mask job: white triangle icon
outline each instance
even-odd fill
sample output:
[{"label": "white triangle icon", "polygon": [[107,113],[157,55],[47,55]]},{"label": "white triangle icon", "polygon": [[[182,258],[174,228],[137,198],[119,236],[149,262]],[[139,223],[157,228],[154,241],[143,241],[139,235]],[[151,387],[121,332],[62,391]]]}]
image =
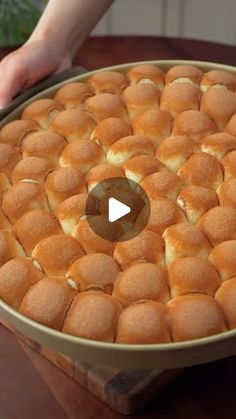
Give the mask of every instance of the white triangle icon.
[{"label": "white triangle icon", "polygon": [[114,222],[131,212],[131,208],[120,201],[114,198],[109,198],[108,205],[108,216],[109,222]]}]

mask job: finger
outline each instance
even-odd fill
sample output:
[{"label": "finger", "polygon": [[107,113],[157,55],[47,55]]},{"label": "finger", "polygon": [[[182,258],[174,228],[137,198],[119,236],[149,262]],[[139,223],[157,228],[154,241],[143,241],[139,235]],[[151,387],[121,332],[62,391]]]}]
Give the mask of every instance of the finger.
[{"label": "finger", "polygon": [[3,80],[4,82],[0,84],[0,109],[4,107],[11,102],[13,98],[20,90],[24,84],[25,80],[25,74],[24,70],[20,64],[14,61],[16,59],[10,59],[8,60],[4,60],[0,65],[0,80]]}]

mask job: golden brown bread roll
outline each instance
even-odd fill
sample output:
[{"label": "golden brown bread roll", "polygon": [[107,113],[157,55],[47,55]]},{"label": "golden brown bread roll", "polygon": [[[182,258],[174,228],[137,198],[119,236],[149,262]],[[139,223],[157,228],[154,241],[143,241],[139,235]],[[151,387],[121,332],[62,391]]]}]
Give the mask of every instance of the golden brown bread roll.
[{"label": "golden brown bread roll", "polygon": [[223,310],[229,329],[235,329],[236,327],[236,309],[235,311],[236,303],[236,277],[234,277],[227,281],[225,281],[217,291],[215,297],[217,301]]},{"label": "golden brown bread roll", "polygon": [[4,229],[0,231],[0,266],[1,266],[9,260],[16,257],[21,256],[25,256],[25,254],[24,250],[20,244],[16,239],[13,233],[9,230]]},{"label": "golden brown bread roll", "polygon": [[21,155],[16,147],[13,146],[8,144],[0,143],[0,171],[4,174],[9,177],[11,176],[11,172],[12,170],[20,160],[21,159]]},{"label": "golden brown bread roll", "polygon": [[206,91],[202,96],[200,109],[204,112],[210,117],[214,120],[219,130],[223,130],[225,125],[226,125],[232,116],[236,111],[236,93],[230,91],[224,87],[220,88],[211,88]]},{"label": "golden brown bread roll", "polygon": [[231,177],[236,177],[236,150],[227,154],[222,161],[223,167],[224,167],[224,171],[225,179],[227,179]]},{"label": "golden brown bread roll", "polygon": [[182,189],[179,194],[177,199],[177,203],[184,212],[186,216],[188,221],[192,224],[196,224],[200,217],[210,209],[214,207],[219,205],[218,197],[216,192],[212,190],[202,186],[195,185],[191,185]]},{"label": "golden brown bread roll", "polygon": [[202,337],[209,336],[228,330],[224,318],[223,312],[219,304],[210,296],[202,294],[189,294],[177,297],[170,301],[168,305],[170,312],[172,332],[173,340],[176,342],[202,338]]},{"label": "golden brown bread roll", "polygon": [[43,273],[38,269],[34,266],[33,262],[30,258],[22,257],[17,257],[10,260],[3,265],[0,269],[0,298],[15,309],[18,310],[24,296],[31,286],[43,277]]},{"label": "golden brown bread roll", "polygon": [[236,112],[230,119],[228,123],[226,125],[224,129],[227,132],[235,136],[236,136]]},{"label": "golden brown bread roll", "polygon": [[83,104],[83,103],[87,98],[92,96],[94,95],[94,91],[93,90],[88,84],[80,82],[72,82],[65,85],[58,90],[55,96],[55,99],[62,103],[65,108],[65,109],[78,107]]},{"label": "golden brown bread roll", "polygon": [[212,264],[208,261],[202,258],[198,257],[186,257],[178,259],[171,264],[168,270],[168,274],[171,293],[172,298],[177,297],[181,295],[195,293],[199,293],[206,294],[210,296],[214,296],[216,290],[221,284],[221,279],[219,274]]},{"label": "golden brown bread roll", "polygon": [[120,273],[114,284],[112,296],[118,300],[125,307],[135,303],[143,302],[149,300],[157,301],[165,304],[170,298],[167,280],[167,274],[165,270],[155,264],[147,263],[136,263],[128,268],[123,272]]},{"label": "golden brown bread roll", "polygon": [[207,153],[201,152],[197,152],[192,155],[180,168],[177,173],[187,184],[194,185],[203,186],[213,190],[216,190],[223,181],[223,174],[222,167],[219,161],[213,156]]},{"label": "golden brown bread roll", "polygon": [[[145,229],[150,230],[159,234],[162,235],[166,228],[173,224],[184,222],[187,221],[184,214],[176,203],[171,199],[163,197],[151,202],[150,215]],[[147,210],[145,206],[144,208],[138,216],[136,221],[136,225],[140,223],[145,214]]]},{"label": "golden brown bread roll", "polygon": [[37,244],[32,253],[32,257],[39,265],[46,274],[50,276],[63,276],[75,260],[83,255],[84,253],[78,241],[69,235],[61,234],[54,234],[42,240]]},{"label": "golden brown bread roll", "polygon": [[20,308],[21,313],[35,321],[52,328],[60,330],[62,327],[67,312],[76,293],[76,291],[69,287],[66,282],[65,278],[55,277],[45,277],[34,284],[27,292],[22,301]]},{"label": "golden brown bread roll", "polygon": [[166,169],[164,165],[155,157],[150,155],[140,155],[132,158],[131,159],[124,162],[123,167],[126,177],[139,184],[143,181],[144,178],[156,172],[162,171],[166,171]]},{"label": "golden brown bread roll", "polygon": [[217,192],[218,192],[219,199],[220,205],[227,207],[232,207],[236,209],[236,178],[231,177],[224,182],[222,183]]},{"label": "golden brown bread roll", "polygon": [[120,304],[114,299],[111,296],[99,291],[86,291],[88,292],[79,293],[75,298],[67,314],[63,327],[63,332],[84,338],[108,342],[113,342],[115,338],[117,324],[121,308]]},{"label": "golden brown bread roll", "polygon": [[225,155],[231,151],[236,150],[236,137],[227,133],[223,132],[219,133],[217,133],[203,138],[200,143],[200,148],[202,152],[205,152],[210,154],[217,158],[217,159],[221,161]]},{"label": "golden brown bread roll", "polygon": [[68,143],[78,140],[85,139],[89,139],[91,134],[95,128],[96,125],[94,120],[88,113],[81,109],[67,109],[59,113],[50,125],[50,130],[54,131],[65,137]]},{"label": "golden brown bread roll", "polygon": [[153,200],[163,197],[169,198],[175,201],[180,191],[185,185],[183,181],[180,177],[173,173],[169,172],[162,171],[160,172],[154,173],[148,176],[141,182],[141,186],[144,190],[150,199]]},{"label": "golden brown bread roll", "polygon": [[130,86],[125,89],[122,94],[122,98],[126,106],[129,117],[131,120],[139,113],[148,109],[155,108],[159,108],[159,102],[160,92],[157,87],[151,84],[146,84],[138,83]]},{"label": "golden brown bread roll", "polygon": [[66,234],[71,234],[73,230],[81,219],[87,214],[93,215],[97,214],[97,203],[95,198],[90,197],[89,201],[89,205],[86,206],[88,197],[88,195],[83,193],[72,196],[61,203],[55,210],[55,214],[58,219],[62,229]]},{"label": "golden brown bread roll", "polygon": [[79,140],[67,145],[64,149],[62,153],[58,164],[62,167],[73,167],[77,169],[81,173],[86,173],[93,167],[101,163],[105,162],[105,156],[102,147],[94,141],[90,140]]},{"label": "golden brown bread roll", "polygon": [[15,120],[10,122],[3,126],[0,132],[0,143],[3,143],[11,145],[16,147],[20,147],[22,143],[23,140],[31,133],[38,130],[39,126],[37,122],[33,120],[27,119],[25,120]]},{"label": "golden brown bread roll", "polygon": [[165,79],[166,84],[172,83],[175,82],[182,82],[187,83],[185,82],[191,83],[197,85],[199,84],[202,76],[202,72],[199,68],[189,65],[179,65],[171,67],[168,71],[167,71]]},{"label": "golden brown bread roll", "polygon": [[172,119],[169,113],[164,110],[157,109],[148,109],[144,111],[137,114],[132,120],[132,125],[134,134],[138,135],[142,135],[152,139],[156,147],[167,137],[170,135],[172,124]]},{"label": "golden brown bread roll", "polygon": [[78,172],[77,168],[69,167],[64,167],[51,172],[48,176],[45,183],[45,189],[50,206],[53,209],[57,207],[63,201],[71,196],[75,195],[79,193],[87,193],[84,176]]},{"label": "golden brown bread roll", "polygon": [[35,132],[28,135],[22,142],[22,152],[23,158],[30,156],[34,156],[46,158],[50,160],[54,165],[57,165],[60,156],[62,151],[66,144],[65,139],[58,133],[47,130]]},{"label": "golden brown bread roll", "polygon": [[188,110],[177,114],[174,120],[172,132],[172,135],[187,135],[191,137],[198,142],[204,137],[213,133],[217,132],[217,128],[213,120],[205,113],[201,111],[193,110]]},{"label": "golden brown bread roll", "polygon": [[85,102],[84,106],[84,110],[88,112],[93,118],[97,123],[103,120],[108,118],[113,117],[119,118],[127,122],[127,113],[123,102],[119,96],[109,93],[101,93],[89,98]]},{"label": "golden brown bread roll", "polygon": [[171,226],[166,229],[163,236],[165,243],[165,253],[166,265],[168,266],[177,259],[190,256],[198,256],[207,259],[210,252],[211,248],[210,244],[202,232],[196,227],[187,223],[180,223]]},{"label": "golden brown bread roll", "polygon": [[92,133],[90,138],[101,144],[105,153],[107,152],[113,143],[122,138],[127,136],[132,135],[132,129],[130,125],[126,122],[119,118],[111,117],[99,122],[95,129]]},{"label": "golden brown bread roll", "polygon": [[15,224],[17,220],[29,211],[36,209],[48,209],[48,206],[45,194],[41,186],[37,184],[29,182],[21,182],[14,185],[9,191],[4,194],[2,201],[2,208],[5,214],[9,219],[12,224]]},{"label": "golden brown bread roll", "polygon": [[44,210],[34,210],[26,213],[18,220],[14,226],[14,231],[19,241],[22,245],[28,255],[30,255],[37,243],[41,240],[51,235],[55,234],[62,233],[60,226],[54,215],[48,211]]},{"label": "golden brown bread roll", "polygon": [[63,110],[63,108],[62,104],[58,101],[52,99],[46,98],[42,99],[40,99],[32,102],[28,105],[25,108],[22,114],[22,119],[32,119],[36,121],[42,128],[47,129],[52,120],[55,118],[58,113]]},{"label": "golden brown bread roll", "polygon": [[198,228],[203,232],[209,241],[214,246],[220,243],[228,240],[232,240],[236,239],[236,209],[234,208],[225,207],[221,206],[218,206],[211,209],[200,218],[197,224]]},{"label": "golden brown bread roll", "polygon": [[162,90],[164,86],[164,73],[160,68],[155,65],[151,64],[141,64],[134,67],[133,67],[127,72],[127,76],[131,84],[138,83],[149,84],[153,84],[157,86],[159,90]]},{"label": "golden brown bread roll", "polygon": [[155,151],[155,147],[153,141],[146,137],[138,135],[133,135],[124,137],[114,143],[110,148],[107,154],[107,162],[111,164],[121,165],[127,160],[138,155],[153,155]]},{"label": "golden brown bread roll", "polygon": [[203,92],[207,91],[210,87],[225,87],[229,90],[233,91],[233,93],[236,89],[236,76],[228,71],[220,70],[211,70],[203,74],[200,87]]},{"label": "golden brown bread roll", "polygon": [[209,257],[210,262],[214,265],[219,272],[223,281],[227,280],[232,277],[236,275],[236,240],[230,240],[221,243],[214,247]]},{"label": "golden brown bread roll", "polygon": [[74,283],[74,286],[80,291],[86,291],[90,289],[100,289],[106,293],[111,294],[112,293],[113,285],[120,271],[119,267],[115,260],[111,256],[101,253],[95,253],[91,254],[85,255],[75,261],[71,266],[67,272],[66,276],[69,282]]},{"label": "golden brown bread roll", "polygon": [[8,177],[3,173],[0,173],[0,193],[6,192],[7,191],[11,188],[11,184]]},{"label": "golden brown bread roll", "polygon": [[0,209],[0,229],[11,229],[11,225],[9,221],[5,215],[4,214],[1,208]]},{"label": "golden brown bread roll", "polygon": [[[86,180],[88,188],[88,192],[94,191],[93,192],[93,194],[99,197],[103,194],[105,190],[111,186],[111,182],[109,182],[112,178],[125,178],[125,176],[124,172],[121,168],[114,165],[103,163],[105,164],[99,164],[90,169],[86,176]],[[102,182],[102,185],[97,185]],[[93,190],[95,187],[96,187],[96,190]],[[108,181],[107,183],[106,180],[108,180]]]},{"label": "golden brown bread roll", "polygon": [[116,339],[116,343],[143,344],[149,344],[170,342],[171,340],[169,329],[167,309],[165,305],[158,302],[150,301],[132,305],[124,309],[121,313],[118,324]]},{"label": "golden brown bread roll", "polygon": [[49,172],[53,170],[53,165],[51,161],[45,158],[37,157],[27,157],[19,161],[12,171],[11,178],[12,183],[14,184],[18,182],[32,182],[40,184],[44,184],[46,178]]},{"label": "golden brown bread roll", "polygon": [[155,263],[160,266],[164,266],[164,243],[160,235],[151,231],[144,230],[132,239],[125,241],[120,242],[116,245],[114,253],[114,258],[123,270],[135,263],[142,262],[146,262]]},{"label": "golden brown bread roll", "polygon": [[102,215],[97,215],[93,217],[93,225],[100,224],[100,231],[104,225],[105,235],[110,237],[110,240],[107,240],[96,234],[86,219],[80,220],[75,228],[72,233],[72,236],[76,238],[84,250],[86,254],[95,253],[104,253],[112,257],[115,247],[115,243],[111,240],[114,236],[115,232],[111,223],[110,230],[106,230],[107,226],[107,218]]},{"label": "golden brown bread roll", "polygon": [[191,155],[199,150],[196,142],[191,138],[187,136],[171,136],[166,138],[165,138],[159,146],[156,151],[156,156],[170,171],[177,172],[182,165]]},{"label": "golden brown bread roll", "polygon": [[199,87],[190,83],[186,82],[180,83],[172,83],[166,86],[163,91],[161,95],[160,104],[160,109],[162,109],[169,112],[173,117],[177,114],[183,111],[192,109],[197,111],[199,107],[200,93]]},{"label": "golden brown bread roll", "polygon": [[108,71],[101,71],[91,76],[87,81],[88,85],[92,86],[92,87],[96,93],[97,94],[101,93],[105,93],[120,94],[124,88],[128,85],[128,80],[126,76],[120,72],[116,71],[112,71],[106,70]]}]

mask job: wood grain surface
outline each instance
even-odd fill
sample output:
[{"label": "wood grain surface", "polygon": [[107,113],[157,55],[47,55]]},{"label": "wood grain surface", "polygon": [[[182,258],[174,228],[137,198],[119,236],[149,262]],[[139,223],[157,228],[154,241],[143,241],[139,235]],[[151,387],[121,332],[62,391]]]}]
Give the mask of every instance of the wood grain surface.
[{"label": "wood grain surface", "polygon": [[[15,336],[4,327],[0,325],[0,419],[116,419],[122,417],[93,396],[86,390],[78,385],[61,371],[31,349],[19,342]],[[236,356],[220,361],[186,369],[168,388],[163,395],[136,417],[144,419],[234,419],[236,415],[235,381],[236,371]],[[89,39],[75,57],[74,64],[84,66],[88,69],[93,69],[109,65],[148,59],[189,59],[204,60],[236,65],[236,47],[205,42],[177,39],[138,37],[100,37]],[[15,48],[0,49],[0,59]]]}]

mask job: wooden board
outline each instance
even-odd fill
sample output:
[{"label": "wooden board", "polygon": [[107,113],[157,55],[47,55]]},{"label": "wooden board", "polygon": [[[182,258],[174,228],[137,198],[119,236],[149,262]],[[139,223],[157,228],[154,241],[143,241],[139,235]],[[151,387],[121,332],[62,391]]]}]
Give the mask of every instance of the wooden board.
[{"label": "wooden board", "polygon": [[80,385],[85,388],[95,396],[118,412],[124,414],[131,414],[136,413],[158,396],[181,372],[181,370],[133,370],[122,370],[104,366],[81,364],[72,360],[66,356],[56,352],[29,339],[10,328],[1,318],[0,322],[18,336],[17,337],[23,346],[27,345],[46,358],[53,364],[60,368],[66,374]]}]

